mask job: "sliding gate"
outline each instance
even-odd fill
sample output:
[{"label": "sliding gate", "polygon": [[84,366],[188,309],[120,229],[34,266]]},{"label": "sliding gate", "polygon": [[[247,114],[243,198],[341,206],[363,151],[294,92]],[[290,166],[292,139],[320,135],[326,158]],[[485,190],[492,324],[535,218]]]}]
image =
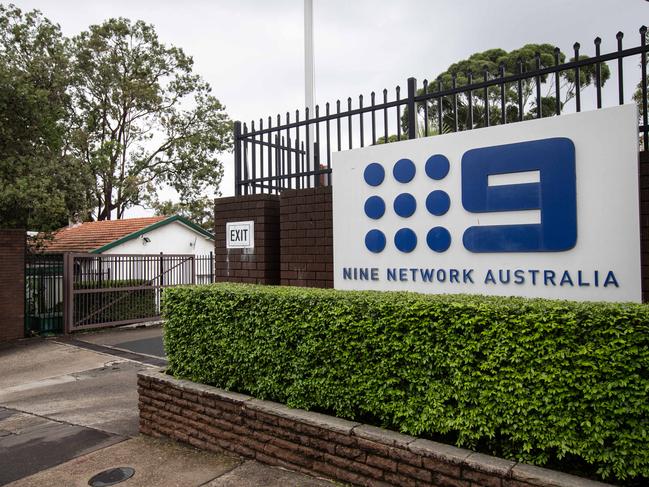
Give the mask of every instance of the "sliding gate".
[{"label": "sliding gate", "polygon": [[71,253],[64,255],[64,316],[66,333],[87,329],[160,320],[161,291],[166,287],[185,284],[195,284],[197,280],[197,259],[203,258],[192,255],[107,255]]}]

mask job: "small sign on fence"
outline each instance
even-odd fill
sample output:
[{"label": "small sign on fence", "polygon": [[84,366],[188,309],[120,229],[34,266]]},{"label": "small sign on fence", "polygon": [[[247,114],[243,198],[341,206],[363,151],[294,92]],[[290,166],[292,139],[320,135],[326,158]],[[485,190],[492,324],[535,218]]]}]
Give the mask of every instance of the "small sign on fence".
[{"label": "small sign on fence", "polygon": [[231,248],[254,248],[254,221],[244,221],[240,222],[228,222],[226,225],[226,248],[230,249]]}]

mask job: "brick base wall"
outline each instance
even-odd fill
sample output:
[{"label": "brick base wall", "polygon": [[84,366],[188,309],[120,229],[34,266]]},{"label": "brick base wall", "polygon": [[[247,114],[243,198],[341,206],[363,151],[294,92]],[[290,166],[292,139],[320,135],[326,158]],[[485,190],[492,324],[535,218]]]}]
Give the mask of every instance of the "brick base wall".
[{"label": "brick base wall", "polygon": [[500,487],[567,486],[593,487],[606,485],[557,472],[501,459],[325,415],[289,408],[280,404],[258,400],[248,396],[172,378],[159,371],[145,371],[138,374],[140,433],[171,438],[205,450],[232,452],[246,458],[308,474],[327,477],[356,485],[378,487],[397,486]]},{"label": "brick base wall", "polygon": [[[215,281],[221,281],[263,284],[279,284],[280,280],[279,196],[262,194],[236,197],[218,198],[215,203]],[[254,220],[255,242],[255,249],[226,249],[226,222]]]},{"label": "brick base wall", "polygon": [[330,186],[316,188],[284,191],[281,195],[280,204],[281,285],[287,285],[326,288],[333,288],[333,236],[332,191]]},{"label": "brick base wall", "polygon": [[[331,186],[308,189],[284,191],[280,196],[261,194],[217,199],[215,203],[215,280],[222,281],[329,288],[333,287],[333,227]],[[255,249],[225,249],[226,222],[253,220],[255,224]]]},{"label": "brick base wall", "polygon": [[25,291],[24,266],[26,235],[24,230],[0,230],[0,342],[13,340],[24,337],[24,295]]}]

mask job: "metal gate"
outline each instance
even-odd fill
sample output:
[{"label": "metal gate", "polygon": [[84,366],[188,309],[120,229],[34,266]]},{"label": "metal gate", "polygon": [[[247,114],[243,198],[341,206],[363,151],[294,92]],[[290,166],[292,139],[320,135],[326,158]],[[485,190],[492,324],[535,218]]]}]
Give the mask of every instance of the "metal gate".
[{"label": "metal gate", "polygon": [[27,336],[34,333],[66,333],[81,330],[159,320],[162,290],[168,286],[213,283],[215,278],[213,253],[206,255],[157,254],[153,255],[116,255],[77,253],[59,254],[27,254],[25,269],[25,331]]},{"label": "metal gate", "polygon": [[196,283],[195,255],[104,255],[71,253],[64,256],[64,312],[66,333],[80,330],[158,320],[160,316],[161,292],[163,288],[176,285]]}]

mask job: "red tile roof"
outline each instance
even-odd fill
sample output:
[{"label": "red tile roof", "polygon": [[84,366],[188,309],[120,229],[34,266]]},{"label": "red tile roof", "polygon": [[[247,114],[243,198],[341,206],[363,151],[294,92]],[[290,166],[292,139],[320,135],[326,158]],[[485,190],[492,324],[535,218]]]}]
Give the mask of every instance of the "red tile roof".
[{"label": "red tile roof", "polygon": [[72,227],[65,227],[55,232],[52,240],[44,240],[43,247],[44,252],[89,252],[108,244],[128,235],[141,230],[151,225],[168,218],[166,215],[150,217],[110,220],[82,223]]}]

